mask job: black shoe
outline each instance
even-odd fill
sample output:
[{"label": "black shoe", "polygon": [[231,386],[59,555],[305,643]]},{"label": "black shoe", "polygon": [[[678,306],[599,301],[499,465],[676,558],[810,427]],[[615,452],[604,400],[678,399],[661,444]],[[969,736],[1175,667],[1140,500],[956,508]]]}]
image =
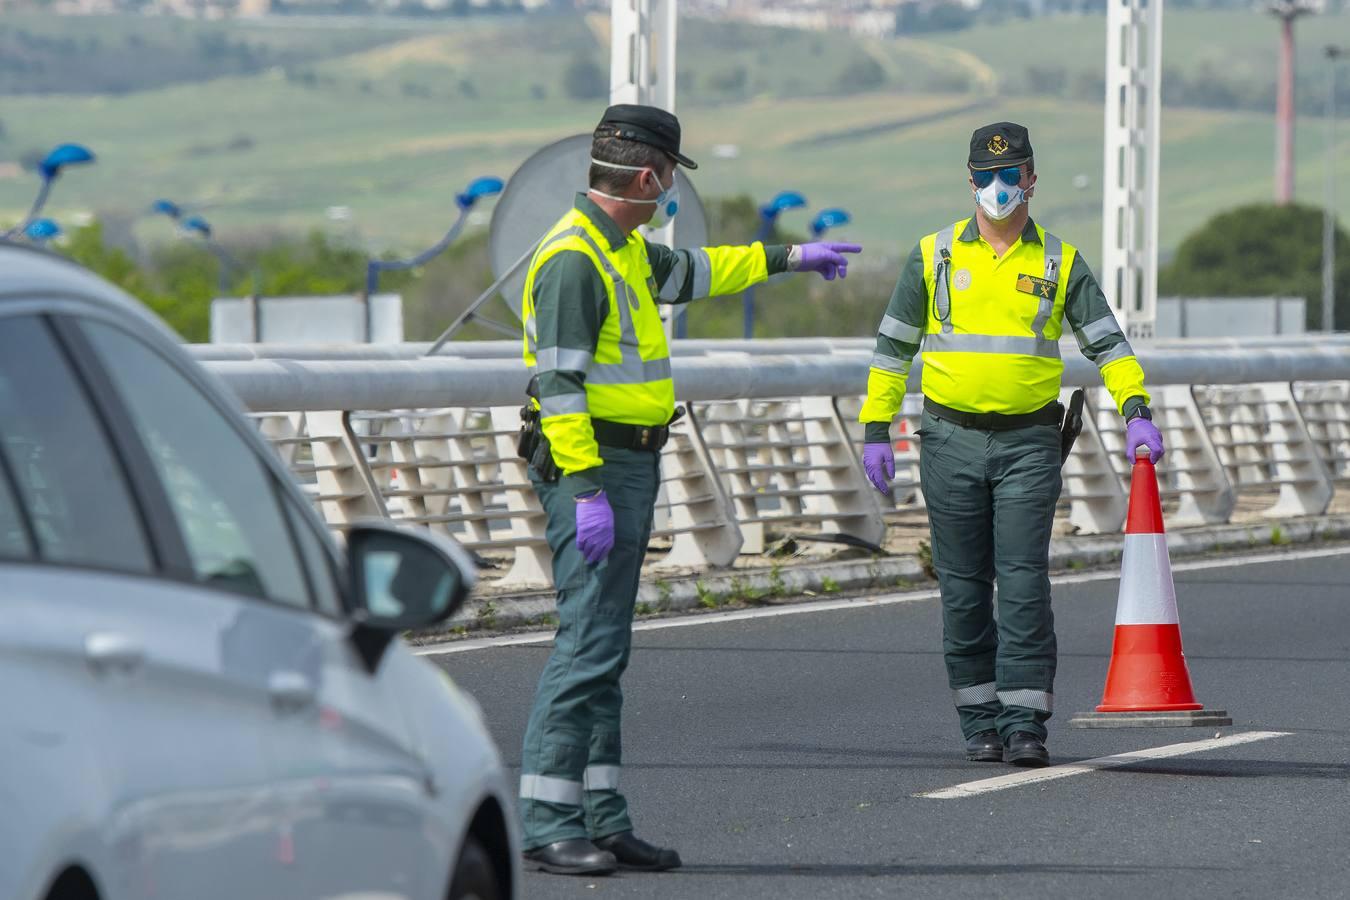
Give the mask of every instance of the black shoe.
[{"label": "black shoe", "polygon": [[967,739],[965,749],[967,761],[986,762],[1003,762],[1003,744],[996,730],[990,729],[978,733]]},{"label": "black shoe", "polygon": [[632,831],[626,831],[605,837],[595,841],[597,848],[612,853],[621,869],[640,871],[663,871],[680,867],[682,862],[676,850],[657,847],[636,837]]},{"label": "black shoe", "polygon": [[569,875],[610,875],[619,867],[614,854],[600,849],[588,839],[571,839],[557,842],[524,852],[523,856],[527,867],[554,874]]},{"label": "black shoe", "polygon": [[1008,738],[1004,755],[1004,761],[1015,766],[1031,768],[1045,767],[1049,765],[1049,754],[1042,740],[1027,732],[1016,732]]}]

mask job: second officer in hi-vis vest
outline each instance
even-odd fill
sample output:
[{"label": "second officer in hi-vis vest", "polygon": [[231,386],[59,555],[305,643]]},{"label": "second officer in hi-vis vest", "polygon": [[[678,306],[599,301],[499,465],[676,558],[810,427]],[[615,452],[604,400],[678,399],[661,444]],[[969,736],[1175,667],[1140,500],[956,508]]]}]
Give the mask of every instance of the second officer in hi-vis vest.
[{"label": "second officer in hi-vis vest", "polygon": [[680,865],[678,853],[637,839],[620,786],[622,675],[628,663],[635,600],[659,485],[659,455],[675,413],[675,394],[664,327],[657,306],[739,291],[784,271],[815,271],[828,280],[846,275],[846,254],[860,251],[857,245],[822,243],[673,250],[647,241],[636,229],[642,224],[661,225],[678,211],[675,165],[697,166],[680,152],[680,124],[674,115],[651,106],[611,106],[594,133],[588,190],[546,235],[533,257],[524,288],[525,364],[534,370],[521,449],[546,514],[559,620],[555,645],[541,677],[524,741],[521,784],[521,814],[527,865],[559,874],[607,874],[617,867],[658,871]]},{"label": "second officer in hi-vis vest", "polygon": [[[1026,128],[1006,121],[980,128],[972,136],[967,164],[975,215],[922,239],[907,261],[880,327],[861,418],[867,432],[862,464],[876,488],[888,494],[895,467],[888,426],[900,408],[912,360],[922,345],[924,410],[920,446],[921,484],[929,516],[933,565],[938,575],[943,609],[945,662],[969,760],[1047,766],[1046,723],[1051,714],[1057,657],[1048,572],[1049,543],[1061,482],[1061,464],[1073,437],[1072,424],[1062,433],[1060,337],[1071,329],[1083,354],[1095,363],[1127,426],[1127,455],[1132,464],[1137,448],[1147,447],[1154,462],[1163,456],[1163,440],[1152,422],[1142,370],[1086,262],[1075,248],[1032,222],[1027,205],[1037,184],[1031,143]],[[997,582],[998,618],[992,607]]]}]

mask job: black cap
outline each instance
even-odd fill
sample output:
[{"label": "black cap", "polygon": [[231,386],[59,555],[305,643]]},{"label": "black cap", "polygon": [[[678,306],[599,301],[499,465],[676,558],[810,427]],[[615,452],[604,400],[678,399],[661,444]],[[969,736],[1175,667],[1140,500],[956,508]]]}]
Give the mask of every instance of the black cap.
[{"label": "black cap", "polygon": [[1031,160],[1033,153],[1028,131],[1024,126],[1008,122],[1000,122],[976,129],[971,138],[968,165],[971,170],[993,170],[1018,166]]},{"label": "black cap", "polygon": [[606,111],[594,133],[594,137],[612,137],[644,143],[662,150],[680,164],[690,169],[698,169],[697,164],[679,152],[681,136],[681,126],[676,116],[659,108],[641,105],[620,104],[611,106]]}]

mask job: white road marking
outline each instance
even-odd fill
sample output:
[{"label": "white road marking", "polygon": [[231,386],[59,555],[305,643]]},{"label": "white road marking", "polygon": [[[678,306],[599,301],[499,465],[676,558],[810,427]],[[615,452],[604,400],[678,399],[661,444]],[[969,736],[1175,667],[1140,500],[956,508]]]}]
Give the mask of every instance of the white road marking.
[{"label": "white road marking", "polygon": [[[740,610],[637,622],[633,627],[634,632],[721,624],[734,621],[873,607],[937,599],[940,593],[935,589],[914,592],[807,602],[771,607]],[[1309,550],[1184,561],[1173,565],[1173,573],[1321,558],[1350,554],[1350,546]],[[554,632],[550,631],[453,641],[414,647],[414,653],[423,656],[436,656],[491,648],[545,643],[552,640]],[[1116,569],[1052,575],[1052,585],[1067,585],[1116,580],[1121,576]]]},{"label": "white road marking", "polygon": [[1091,759],[1075,763],[1039,769],[1024,770],[1012,774],[969,782],[940,790],[914,795],[925,799],[960,799],[1101,770],[1126,766],[1147,761],[1175,757],[1285,736],[1291,732],[1258,731],[1236,734],[1224,737],[1169,745]]}]

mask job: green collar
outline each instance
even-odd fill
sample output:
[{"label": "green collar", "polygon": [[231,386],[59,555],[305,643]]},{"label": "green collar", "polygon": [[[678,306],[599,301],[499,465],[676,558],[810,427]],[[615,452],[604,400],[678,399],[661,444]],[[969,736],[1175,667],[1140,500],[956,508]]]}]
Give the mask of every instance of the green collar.
[{"label": "green collar", "polygon": [[[981,236],[979,231],[977,218],[972,215],[958,239],[963,242],[974,242],[979,240]],[[1029,217],[1021,235],[1022,243],[1041,243],[1040,238],[1034,221]]]},{"label": "green collar", "polygon": [[609,242],[611,251],[617,251],[627,244],[627,238],[608,214],[584,193],[578,192],[574,206],[576,210],[582,212]]}]

